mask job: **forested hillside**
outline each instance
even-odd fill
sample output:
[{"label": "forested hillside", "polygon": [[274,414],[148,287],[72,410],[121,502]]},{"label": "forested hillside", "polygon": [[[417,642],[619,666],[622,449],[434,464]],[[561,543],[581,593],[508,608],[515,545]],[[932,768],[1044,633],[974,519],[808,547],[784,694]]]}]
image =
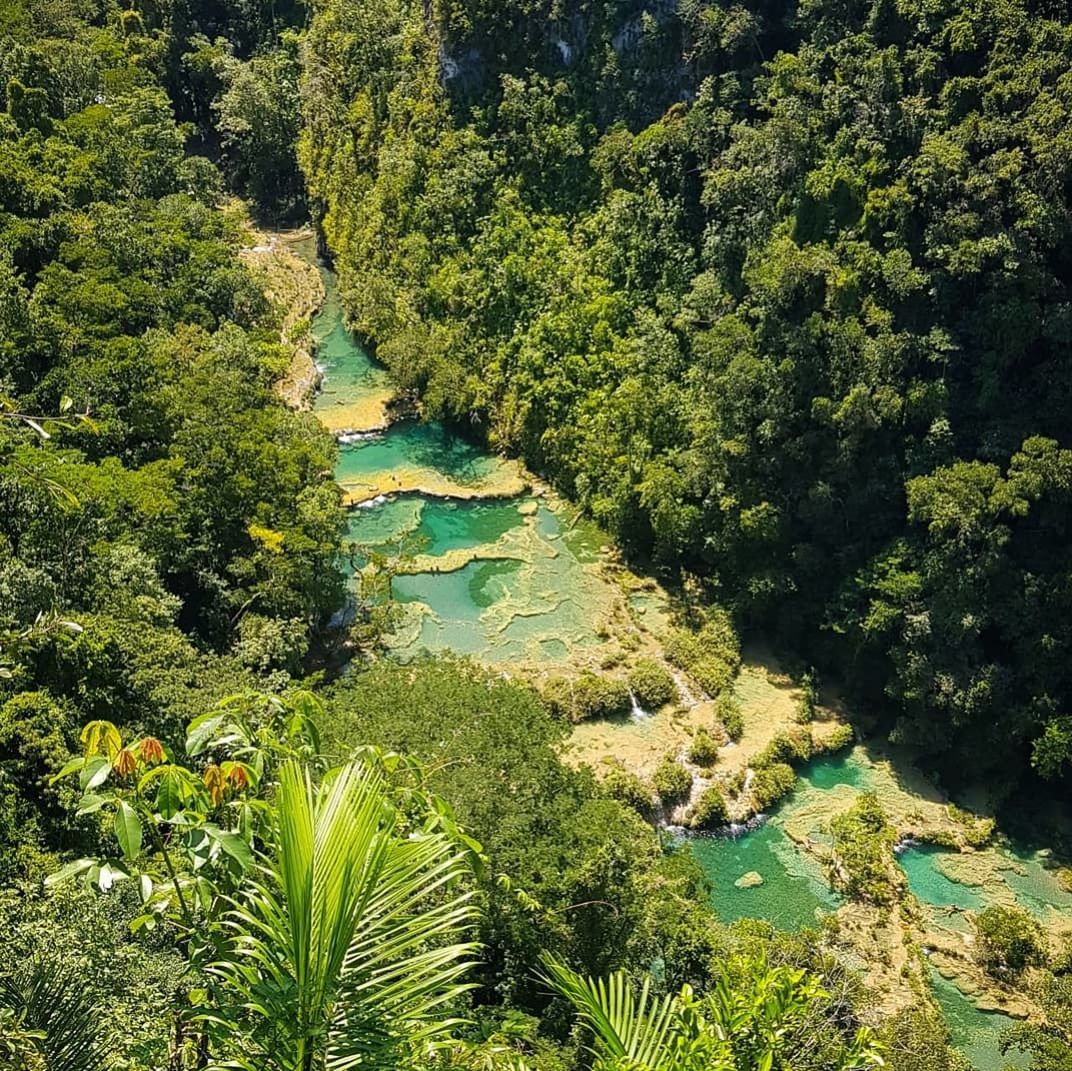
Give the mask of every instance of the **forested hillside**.
[{"label": "forested hillside", "polygon": [[[696,866],[662,852],[652,827],[558,757],[566,730],[530,689],[454,662],[354,672],[323,701],[296,685],[325,652],[325,628],[343,604],[340,494],[332,479],[335,444],[312,415],[287,410],[274,387],[289,365],[283,319],[237,254],[251,240],[237,190],[269,216],[293,216],[304,200],[295,160],[297,10],[213,5],[133,8],[13,0],[0,9],[0,1067],[7,1071],[200,1071],[206,1067],[290,1071],[336,1068],[620,1067],[626,1030],[653,1066],[669,1066],[680,1038],[707,1067],[875,1068],[883,1044],[862,1024],[868,1000],[850,974],[810,943],[760,926],[734,933],[717,924]],[[607,976],[619,997],[658,960],[661,1027],[637,1007],[587,1054],[570,1024],[604,1015],[598,989],[575,971]],[[907,1026],[945,1060],[944,1029],[932,1015]],[[512,811],[502,809],[501,783],[510,782]]]},{"label": "forested hillside", "polygon": [[0,617],[5,679],[0,682],[0,741],[23,759],[0,786],[0,822],[30,852],[40,814],[22,804],[54,760],[73,748],[85,720],[111,718],[167,736],[214,700],[250,683],[249,669],[297,672],[312,638],[341,600],[342,580],[334,562],[341,513],[330,473],[334,444],[310,417],[289,413],[270,389],[289,359],[278,343],[277,316],[236,256],[240,220],[219,210],[223,181],[206,158],[186,155],[186,137],[163,86],[168,41],[136,10],[92,20],[93,7],[6,4],[0,68],[0,551]]},{"label": "forested hillside", "polygon": [[1068,647],[1072,614],[1070,396],[1069,209],[1072,24],[1063,5],[1025,0],[847,0],[841,3],[471,3],[322,0],[304,44],[306,73],[300,158],[358,330],[431,415],[444,415],[549,476],[629,546],[672,574],[697,574],[740,621],[826,669],[946,776],[1014,783],[1029,770],[1061,783],[1072,757]]}]

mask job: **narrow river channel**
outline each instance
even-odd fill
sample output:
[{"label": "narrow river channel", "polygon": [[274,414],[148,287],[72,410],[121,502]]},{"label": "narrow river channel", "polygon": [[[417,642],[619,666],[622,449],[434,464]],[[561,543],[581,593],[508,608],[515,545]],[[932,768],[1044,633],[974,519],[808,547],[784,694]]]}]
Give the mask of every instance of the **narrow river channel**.
[{"label": "narrow river channel", "polygon": [[[393,578],[392,596],[406,608],[405,621],[391,640],[394,655],[405,660],[423,652],[454,651],[491,663],[556,665],[580,649],[599,649],[609,597],[594,568],[607,552],[602,534],[549,496],[533,492],[517,468],[434,425],[405,420],[384,427],[385,403],[391,392],[387,375],[346,331],[334,275],[322,268],[327,297],[313,324],[317,362],[324,377],[314,410],[341,441],[337,477],[350,503],[350,542],[388,554],[405,553],[408,571]],[[786,833],[787,822],[803,821],[823,793],[868,791],[874,771],[858,747],[850,754],[816,760],[803,770],[797,790],[764,824],[738,838],[696,838],[688,845],[714,885],[714,904],[723,920],[759,916],[786,930],[814,924],[817,912],[831,912],[838,903],[818,865]],[[983,889],[949,871],[946,851],[911,849],[901,857],[913,893],[952,928],[965,924],[960,912],[994,902],[1018,902],[1042,918],[1049,912],[1072,910],[1072,900],[1034,854],[1005,850],[1008,865],[998,864],[1003,887]],[[1000,1055],[998,1037],[1011,1019],[980,1010],[950,982],[932,970],[933,989],[957,1043],[980,1071],[996,1071],[1017,1059]],[[808,834],[822,839],[821,827]]]}]

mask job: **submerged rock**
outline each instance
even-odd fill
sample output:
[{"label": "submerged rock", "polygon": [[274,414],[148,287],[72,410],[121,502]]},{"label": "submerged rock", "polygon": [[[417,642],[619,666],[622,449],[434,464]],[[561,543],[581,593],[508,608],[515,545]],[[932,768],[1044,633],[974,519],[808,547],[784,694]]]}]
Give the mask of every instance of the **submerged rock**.
[{"label": "submerged rock", "polygon": [[764,884],[764,879],[758,872],[750,871],[743,875],[734,882],[735,887],[742,889],[754,888]]}]

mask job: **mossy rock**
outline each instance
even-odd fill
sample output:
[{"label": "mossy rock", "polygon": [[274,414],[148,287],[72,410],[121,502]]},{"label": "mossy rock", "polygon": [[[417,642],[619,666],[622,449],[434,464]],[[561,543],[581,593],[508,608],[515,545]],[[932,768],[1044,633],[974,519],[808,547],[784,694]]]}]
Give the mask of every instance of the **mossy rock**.
[{"label": "mossy rock", "polygon": [[553,714],[575,723],[591,719],[621,717],[628,716],[633,708],[628,687],[624,681],[587,672],[574,679],[566,678],[555,678],[544,687],[543,696]]},{"label": "mossy rock", "polygon": [[744,732],[744,717],[740,704],[731,692],[725,691],[716,698],[714,706],[714,714],[723,727],[729,739],[735,742],[740,740]]},{"label": "mossy rock", "polygon": [[672,806],[687,799],[692,789],[692,776],[675,758],[668,756],[662,762],[656,770],[652,779],[654,787],[662,801],[668,806]]},{"label": "mossy rock", "polygon": [[709,732],[703,728],[699,728],[694,736],[688,754],[688,760],[695,765],[706,768],[714,765],[718,758],[718,744]]},{"label": "mossy rock", "polygon": [[796,781],[796,775],[792,767],[784,763],[776,763],[756,770],[755,771],[751,789],[757,808],[764,810],[793,791]]},{"label": "mossy rock", "polygon": [[853,727],[847,724],[840,724],[820,743],[816,743],[814,747],[814,754],[832,754],[840,751],[852,745],[855,741],[855,733]]},{"label": "mossy rock", "polygon": [[776,735],[755,759],[753,765],[757,769],[779,764],[796,765],[802,764],[813,756],[813,744],[810,730],[804,726]]}]

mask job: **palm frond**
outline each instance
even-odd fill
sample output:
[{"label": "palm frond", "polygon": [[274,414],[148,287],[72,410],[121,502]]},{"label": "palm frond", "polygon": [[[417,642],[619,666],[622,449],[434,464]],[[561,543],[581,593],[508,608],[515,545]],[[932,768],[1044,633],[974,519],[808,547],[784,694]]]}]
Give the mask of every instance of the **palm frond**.
[{"label": "palm frond", "polygon": [[674,998],[668,994],[660,1000],[650,994],[650,979],[646,980],[637,996],[626,973],[621,970],[604,979],[586,979],[552,957],[544,957],[545,981],[571,1003],[595,1036],[593,1051],[598,1057],[628,1061],[630,1065],[653,1068],[666,1064],[675,1008]]},{"label": "palm frond", "polygon": [[75,976],[52,964],[35,961],[17,975],[0,981],[0,1002],[19,1013],[23,1026],[42,1035],[39,1046],[43,1053],[48,1071],[100,1071],[104,1068],[109,1052],[98,1025],[99,1012],[85,985]]},{"label": "palm frond", "polygon": [[262,1052],[259,1067],[303,1071],[310,1060],[331,1070],[396,1067],[399,1046],[430,1041],[453,1025],[443,1010],[467,988],[461,983],[476,946],[460,939],[475,914],[469,896],[452,888],[467,869],[464,854],[443,834],[400,835],[382,776],[376,769],[354,762],[333,774],[318,789],[302,766],[290,761],[282,766],[276,800],[276,838],[259,878],[251,881],[225,922],[231,936],[230,954],[209,967],[222,993],[253,1026],[253,1037]]}]

